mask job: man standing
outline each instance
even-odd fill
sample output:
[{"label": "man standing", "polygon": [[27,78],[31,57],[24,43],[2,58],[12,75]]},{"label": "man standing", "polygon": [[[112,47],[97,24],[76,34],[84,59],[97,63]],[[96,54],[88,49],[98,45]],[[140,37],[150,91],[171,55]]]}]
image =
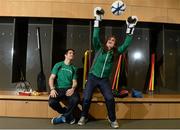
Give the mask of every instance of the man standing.
[{"label": "man standing", "polygon": [[[72,49],[67,49],[65,53],[65,60],[57,63],[54,66],[51,72],[51,74],[49,80],[50,92],[49,101],[49,105],[53,110],[57,111],[60,115],[60,116],[53,118],[51,121],[52,124],[66,123],[73,124],[75,123],[75,119],[73,115],[73,111],[74,109],[77,105],[79,101],[79,95],[76,90],[77,84],[77,76],[76,71],[77,73],[77,67],[75,67],[72,63],[73,58],[74,60],[74,55],[75,51]],[[67,100],[68,102],[68,103],[67,107],[62,107],[59,102],[63,100]]]},{"label": "man standing", "polygon": [[112,35],[108,36],[105,42],[101,42],[100,37],[100,29],[99,25],[102,20],[102,16],[104,15],[104,10],[100,7],[96,7],[94,10],[94,14],[95,18],[94,23],[94,27],[92,41],[92,47],[96,54],[92,65],[90,69],[87,82],[86,87],[83,92],[83,96],[82,111],[80,120],[78,121],[78,125],[85,125],[85,124],[88,120],[88,114],[90,107],[91,101],[93,94],[95,88],[99,88],[105,100],[106,105],[108,113],[108,120],[112,128],[119,128],[119,125],[116,119],[115,104],[114,96],[113,96],[111,87],[109,79],[113,66],[114,58],[115,60],[114,55],[117,53],[119,55],[123,53],[129,47],[132,42],[132,39],[134,28],[138,20],[136,16],[131,16],[127,19],[126,24],[127,24],[126,37],[123,43],[124,44],[119,44],[118,47],[116,41],[117,43],[116,37]]}]

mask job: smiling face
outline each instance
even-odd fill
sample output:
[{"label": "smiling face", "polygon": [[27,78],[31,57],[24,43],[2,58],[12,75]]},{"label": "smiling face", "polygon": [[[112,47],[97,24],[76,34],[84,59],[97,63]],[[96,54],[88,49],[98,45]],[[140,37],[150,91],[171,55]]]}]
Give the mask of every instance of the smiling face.
[{"label": "smiling face", "polygon": [[114,36],[110,36],[112,37],[109,37],[106,43],[106,45],[108,49],[109,50],[110,50],[115,47],[116,42],[116,38]]},{"label": "smiling face", "polygon": [[69,60],[73,60],[74,58],[74,53],[75,55],[74,50],[68,50],[65,55],[65,58]]}]

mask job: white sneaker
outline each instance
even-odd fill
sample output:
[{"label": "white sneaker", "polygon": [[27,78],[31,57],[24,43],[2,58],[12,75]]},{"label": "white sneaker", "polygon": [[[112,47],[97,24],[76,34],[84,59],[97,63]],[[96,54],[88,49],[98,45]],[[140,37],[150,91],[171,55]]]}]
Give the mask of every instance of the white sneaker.
[{"label": "white sneaker", "polygon": [[78,122],[78,125],[83,125],[89,120],[83,116],[82,116]]},{"label": "white sneaker", "polygon": [[118,124],[117,120],[113,121],[113,122],[108,119],[109,122],[111,127],[117,129],[115,128],[119,128],[119,124]]}]

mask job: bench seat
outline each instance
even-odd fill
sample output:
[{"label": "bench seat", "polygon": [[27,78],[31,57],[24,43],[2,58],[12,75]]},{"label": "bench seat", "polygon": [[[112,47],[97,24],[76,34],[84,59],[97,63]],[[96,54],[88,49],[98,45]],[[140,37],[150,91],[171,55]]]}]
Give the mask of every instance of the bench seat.
[{"label": "bench seat", "polygon": [[[151,95],[145,94],[143,98],[133,98],[129,96],[130,97],[122,98],[115,98],[116,106],[116,113],[117,119],[170,119],[168,118],[175,119],[179,119],[180,117],[180,95],[157,94]],[[43,118],[51,118],[58,115],[58,113],[57,113],[51,109],[48,105],[48,93],[44,93],[43,95],[37,96],[21,96],[17,95],[14,91],[1,91],[0,94],[0,116],[17,117],[22,117]],[[101,93],[94,93],[89,113],[92,118],[99,119],[105,119],[107,118],[107,114],[106,105],[104,101],[104,99]],[[82,107],[81,104],[78,104],[78,107],[81,111]],[[82,95],[81,98],[82,100]]]}]

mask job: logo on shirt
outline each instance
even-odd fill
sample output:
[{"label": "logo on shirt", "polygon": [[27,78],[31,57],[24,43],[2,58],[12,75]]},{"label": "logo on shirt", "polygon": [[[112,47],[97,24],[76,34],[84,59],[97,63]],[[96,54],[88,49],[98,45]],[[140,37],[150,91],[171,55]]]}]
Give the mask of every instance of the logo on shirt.
[{"label": "logo on shirt", "polygon": [[64,68],[61,69],[69,72],[72,74],[72,71],[68,69]]}]

